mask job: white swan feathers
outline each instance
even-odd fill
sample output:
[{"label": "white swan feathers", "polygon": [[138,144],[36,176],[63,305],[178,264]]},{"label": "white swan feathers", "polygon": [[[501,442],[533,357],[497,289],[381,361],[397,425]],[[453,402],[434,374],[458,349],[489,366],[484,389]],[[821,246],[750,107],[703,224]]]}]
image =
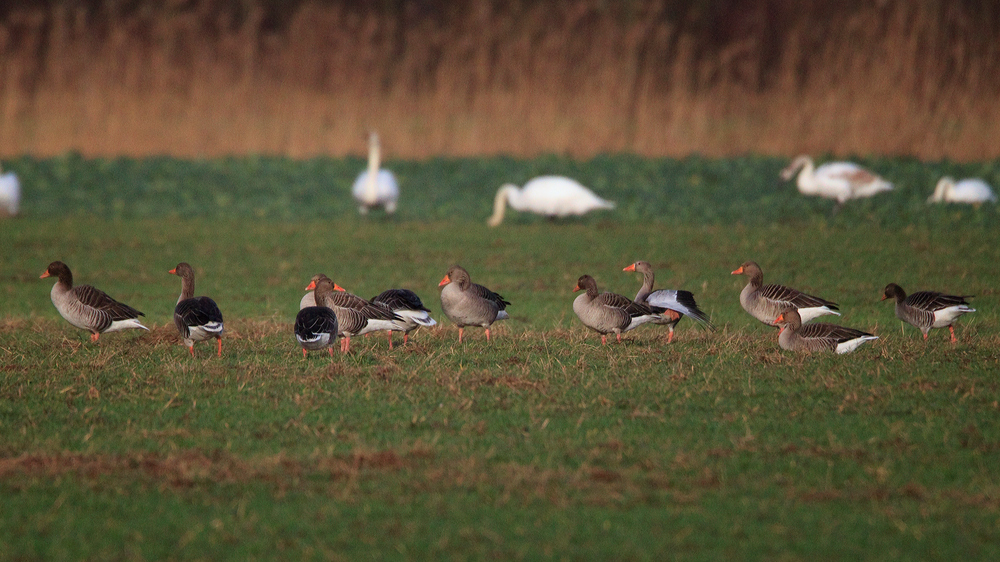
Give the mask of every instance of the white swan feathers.
[{"label": "white swan feathers", "polygon": [[794,159],[791,164],[780,173],[783,180],[790,180],[801,167],[796,182],[799,192],[805,195],[813,195],[836,200],[841,204],[848,200],[869,197],[881,192],[892,190],[894,184],[852,162],[830,162],[815,168],[813,161],[809,156],[801,155]]},{"label": "white swan feathers", "polygon": [[379,168],[381,154],[379,138],[376,132],[372,131],[369,135],[369,150],[368,169],[359,174],[352,187],[352,194],[355,200],[359,205],[359,212],[364,215],[372,208],[381,207],[390,214],[395,212],[399,195],[398,183],[391,171]]},{"label": "white swan feathers", "polygon": [[20,184],[16,175],[12,172],[0,174],[0,215],[7,215],[14,216],[18,214],[21,194]]},{"label": "white swan feathers", "polygon": [[487,222],[491,226],[498,226],[503,220],[507,203],[515,210],[531,212],[551,217],[563,217],[571,215],[582,215],[593,210],[615,208],[615,203],[601,198],[575,180],[561,176],[540,176],[530,180],[521,189],[512,184],[505,184],[497,192],[494,203],[494,212]]},{"label": "white swan feathers", "polygon": [[963,203],[974,204],[986,202],[996,202],[997,198],[989,184],[978,178],[963,179],[957,182],[953,178],[945,176],[939,180],[932,196],[928,199],[927,203],[938,202]]}]

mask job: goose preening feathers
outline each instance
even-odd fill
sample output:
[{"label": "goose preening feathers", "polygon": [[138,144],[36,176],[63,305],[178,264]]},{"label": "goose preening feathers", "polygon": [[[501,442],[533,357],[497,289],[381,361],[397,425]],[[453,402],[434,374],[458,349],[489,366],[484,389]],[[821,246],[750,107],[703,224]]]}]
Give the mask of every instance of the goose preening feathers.
[{"label": "goose preening feathers", "polygon": [[751,315],[767,325],[776,326],[774,320],[780,313],[793,308],[797,309],[801,322],[808,322],[816,317],[828,314],[840,315],[838,304],[782,285],[773,284],[763,285],[763,272],[756,262],[748,261],[730,273],[734,275],[745,275],[750,278],[740,295],[741,306]]},{"label": "goose preening feathers", "polygon": [[181,277],[182,283],[182,289],[174,311],[174,322],[185,345],[193,357],[193,346],[195,342],[216,338],[218,346],[217,356],[221,357],[222,346],[221,339],[224,329],[223,316],[216,303],[210,297],[204,296],[194,297],[194,272],[192,267],[185,262],[181,262],[173,269],[167,272]]},{"label": "goose preening feathers", "polygon": [[867,341],[878,339],[878,337],[866,332],[834,324],[818,323],[802,325],[802,320],[797,310],[793,308],[785,311],[778,315],[773,321],[782,328],[778,339],[780,347],[785,350],[803,352],[832,351],[838,354],[850,353]]},{"label": "goose preening feathers", "polygon": [[782,179],[789,180],[799,171],[796,181],[799,192],[805,195],[814,195],[837,200],[840,205],[851,199],[870,197],[880,192],[892,190],[893,184],[874,173],[850,162],[830,162],[815,168],[813,161],[809,156],[801,155],[796,158],[781,173]]},{"label": "goose preening feathers", "polygon": [[967,178],[956,182],[953,178],[945,176],[941,178],[936,185],[934,192],[927,201],[928,203],[939,202],[975,204],[987,202],[996,202],[997,198],[989,184],[978,178]]},{"label": "goose preening feathers", "polygon": [[391,330],[400,331],[404,330],[403,319],[392,311],[345,291],[325,275],[319,274],[314,277],[305,290],[312,290],[318,306],[330,307],[337,315],[339,333],[343,338],[341,342],[341,352],[349,352],[350,338],[379,330]]},{"label": "goose preening feathers", "polygon": [[[418,295],[412,291],[405,289],[389,289],[372,298],[371,303],[391,311],[403,319],[398,323],[402,328],[404,335],[404,344],[408,343],[408,333],[422,326],[433,326],[438,323],[430,316],[430,310],[424,306]],[[392,349],[392,331],[387,331],[389,340],[389,348]]]},{"label": "goose preening feathers", "polygon": [[[17,176],[12,172],[9,172],[0,174],[0,216],[6,215],[13,216],[17,215],[19,211],[21,192],[20,183]],[[3,168],[0,168],[1,173]]]},{"label": "goose preening feathers", "polygon": [[929,331],[934,328],[949,327],[952,343],[956,343],[957,339],[954,330],[953,323],[962,315],[977,311],[969,306],[967,300],[970,296],[949,295],[940,292],[922,291],[907,295],[901,287],[894,283],[890,283],[884,289],[881,301],[891,298],[895,300],[895,315],[901,320],[921,330],[925,341],[928,337]]},{"label": "goose preening feathers", "polygon": [[501,296],[481,285],[472,283],[469,273],[459,265],[451,266],[440,282],[442,310],[448,318],[459,327],[459,343],[462,343],[464,326],[479,326],[485,328],[486,338],[490,341],[490,327],[494,321],[510,318],[505,309],[510,303]]},{"label": "goose preening feathers", "polygon": [[663,316],[645,304],[635,302],[621,295],[609,292],[599,293],[595,280],[589,275],[582,275],[578,281],[572,292],[586,291],[574,299],[573,306],[574,312],[585,326],[601,334],[602,345],[606,345],[606,337],[608,333],[615,333],[618,342],[621,342],[621,334],[649,322],[655,322]]},{"label": "goose preening feathers", "polygon": [[399,188],[395,177],[392,172],[387,169],[380,169],[381,148],[377,132],[371,131],[369,137],[368,169],[359,174],[352,187],[352,194],[359,206],[359,212],[366,215],[370,209],[376,207],[383,207],[386,213],[391,214],[395,211],[399,195]]},{"label": "goose preening feathers", "polygon": [[62,317],[75,327],[91,332],[91,340],[97,342],[101,333],[118,331],[126,329],[138,329],[149,330],[139,320],[143,313],[112,298],[104,292],[89,285],[82,285],[74,287],[72,274],[67,265],[60,261],[53,261],[39,278],[55,276],[59,279],[51,291],[51,299],[55,307]]},{"label": "goose preening feathers", "polygon": [[582,215],[593,210],[614,208],[616,203],[604,200],[575,180],[561,176],[540,176],[530,180],[521,189],[512,184],[505,184],[498,191],[495,197],[493,215],[487,220],[490,226],[497,226],[503,221],[507,204],[515,210],[531,212],[549,217],[563,217],[571,215]]},{"label": "goose preening feathers", "polygon": [[644,261],[637,261],[622,270],[643,273],[643,284],[634,298],[634,302],[648,305],[661,316],[654,323],[667,325],[669,329],[667,343],[672,343],[675,327],[686,314],[710,329],[715,330],[707,314],[700,310],[691,292],[682,290],[660,290],[652,291],[655,279],[652,265]]}]

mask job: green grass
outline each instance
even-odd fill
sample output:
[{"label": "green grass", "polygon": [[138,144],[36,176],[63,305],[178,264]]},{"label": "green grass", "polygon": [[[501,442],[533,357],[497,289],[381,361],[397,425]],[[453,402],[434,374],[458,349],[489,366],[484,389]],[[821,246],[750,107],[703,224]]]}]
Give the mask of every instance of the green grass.
[{"label": "green grass", "polygon": [[[0,559],[506,558],[703,559],[996,559],[1000,554],[1000,426],[996,268],[1000,255],[996,208],[927,208],[923,188],[909,187],[830,215],[830,203],[798,197],[791,186],[773,180],[781,161],[764,159],[653,161],[613,156],[589,162],[495,159],[400,164],[405,204],[397,218],[358,219],[344,192],[360,162],[265,159],[189,162],[166,159],[103,162],[71,158],[11,162],[26,185],[25,217],[0,223],[0,467]],[[357,338],[349,356],[302,358],[290,329],[304,285],[320,270],[363,297],[393,285],[413,288],[434,311],[442,328],[419,330],[408,346],[388,350],[383,337]],[[740,310],[737,297],[745,279],[728,274],[747,258],[760,262],[767,278],[838,300],[844,324],[874,332],[882,338],[849,356],[798,356],[778,350],[775,334]],[[659,329],[644,327],[603,348],[570,310],[576,277],[589,272],[603,289],[633,295],[640,280],[620,269],[638,258],[654,263],[659,287],[690,288],[721,329],[711,334],[685,320],[670,347]],[[550,169],[591,174],[587,182],[622,206],[618,211],[557,224],[522,216],[495,230],[483,225],[495,185]],[[59,318],[48,298],[52,282],[36,278],[54,258],[68,262],[78,283],[92,283],[145,312],[152,333],[105,334],[97,345]],[[440,310],[437,283],[455,261],[511,301],[511,320],[498,324],[491,345],[477,329],[464,344]],[[938,329],[926,344],[911,326],[902,331],[880,289],[891,280],[910,290],[939,288],[971,295],[978,312],[960,320],[956,346]],[[169,318],[181,284],[166,271],[183,260],[195,265],[199,292],[215,297],[227,319],[224,356],[217,360],[208,344],[197,344],[194,360],[180,344]],[[885,175],[923,181],[942,167],[959,176],[992,166],[877,161]],[[705,187],[642,199],[638,176],[692,178],[696,168]],[[37,193],[25,176],[50,179]],[[176,187],[147,191],[166,176]],[[197,204],[229,197],[229,206]]]}]

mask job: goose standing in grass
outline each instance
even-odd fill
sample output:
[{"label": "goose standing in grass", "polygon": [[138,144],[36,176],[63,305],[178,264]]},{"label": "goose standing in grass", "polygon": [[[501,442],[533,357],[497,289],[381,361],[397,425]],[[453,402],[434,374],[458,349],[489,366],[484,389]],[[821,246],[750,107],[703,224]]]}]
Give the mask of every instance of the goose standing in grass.
[{"label": "goose standing in grass", "polygon": [[512,184],[505,184],[498,191],[495,197],[493,214],[488,220],[488,225],[495,227],[503,221],[507,204],[515,210],[531,212],[552,218],[573,215],[581,215],[597,209],[613,209],[616,203],[604,200],[575,180],[561,176],[540,176],[528,181],[521,189]]},{"label": "goose standing in grass", "polygon": [[60,261],[53,261],[39,278],[55,276],[59,279],[51,291],[51,299],[55,307],[62,317],[75,327],[91,332],[91,341],[97,342],[101,333],[118,331],[126,329],[139,329],[148,330],[139,320],[143,313],[112,298],[104,292],[89,285],[82,285],[74,287],[72,274],[67,265]]},{"label": "goose standing in grass", "polygon": [[[18,215],[21,195],[20,183],[15,173],[10,172],[0,174],[0,216],[5,215],[14,216]],[[2,172],[2,167],[0,167],[0,172]]]},{"label": "goose standing in grass", "polygon": [[828,314],[840,315],[838,304],[782,285],[773,284],[763,285],[763,272],[756,262],[748,261],[730,273],[734,275],[745,275],[750,278],[740,295],[741,306],[753,317],[770,326],[777,326],[773,319],[780,313],[793,308],[797,309],[801,322],[808,322],[816,317]]},{"label": "goose standing in grass", "polygon": [[318,306],[330,307],[337,315],[340,335],[342,336],[341,345],[341,352],[349,352],[350,338],[380,330],[388,330],[402,331],[404,327],[402,318],[390,310],[377,306],[362,298],[347,292],[322,273],[314,277],[305,290],[312,290]]},{"label": "goose standing in grass", "polygon": [[957,182],[953,178],[945,176],[941,178],[936,185],[934,192],[928,200],[928,203],[940,202],[957,203],[978,204],[986,202],[996,202],[997,198],[989,184],[978,178],[971,178],[963,179]]},{"label": "goose standing in grass", "polygon": [[490,340],[490,327],[494,321],[510,318],[505,309],[510,303],[501,296],[481,285],[473,283],[469,274],[462,266],[454,265],[449,268],[446,274],[440,282],[442,310],[448,318],[459,327],[459,343],[462,343],[464,326],[479,326],[485,328],[486,338]]},{"label": "goose standing in grass", "polygon": [[651,264],[645,261],[638,261],[622,269],[625,271],[643,273],[643,283],[633,300],[637,303],[646,304],[659,314],[660,318],[653,322],[657,324],[666,324],[669,330],[667,343],[671,343],[674,336],[674,329],[684,315],[689,316],[712,330],[715,329],[707,314],[700,310],[691,292],[682,290],[652,290],[654,283],[654,273]]},{"label": "goose standing in grass", "polygon": [[878,337],[866,332],[842,326],[824,323],[802,324],[802,320],[797,310],[790,309],[781,313],[774,319],[774,323],[782,328],[778,339],[780,347],[785,350],[803,352],[832,351],[838,354],[850,353],[867,341],[878,339]]},{"label": "goose standing in grass", "polygon": [[399,193],[399,188],[394,174],[387,169],[380,169],[381,149],[378,134],[372,130],[369,135],[368,169],[360,174],[355,181],[352,188],[353,197],[359,205],[359,212],[366,215],[370,209],[376,207],[383,207],[386,213],[391,214],[396,210]]},{"label": "goose standing in grass", "polygon": [[977,311],[968,305],[967,299],[973,297],[943,294],[939,292],[922,291],[914,293],[908,296],[900,286],[894,283],[890,283],[884,289],[881,301],[891,298],[895,300],[895,315],[901,320],[921,330],[924,340],[927,340],[929,331],[934,328],[949,327],[952,344],[957,342],[953,324],[962,315]]},{"label": "goose standing in grass", "polygon": [[331,358],[333,355],[333,345],[336,341],[339,333],[338,317],[331,308],[324,306],[313,306],[302,307],[297,314],[294,326],[294,332],[296,339],[302,348],[303,359],[307,358],[307,351],[327,348]]},{"label": "goose standing in grass", "polygon": [[[405,289],[389,289],[372,298],[371,303],[391,311],[403,319],[401,323],[404,335],[404,346],[408,341],[408,334],[421,326],[433,326],[438,323],[430,316],[430,310],[424,306],[418,295],[412,291]],[[392,349],[392,331],[387,331],[389,342],[389,348]]]},{"label": "goose standing in grass", "polygon": [[876,174],[850,162],[830,162],[815,168],[813,161],[809,156],[801,155],[796,158],[781,173],[781,179],[789,180],[799,171],[796,181],[799,192],[805,195],[814,195],[837,200],[840,205],[851,199],[866,198],[881,192],[893,190],[893,184]]},{"label": "goose standing in grass", "polygon": [[656,322],[663,316],[645,304],[635,302],[621,295],[609,292],[599,293],[595,280],[589,275],[582,275],[578,281],[572,292],[586,291],[574,299],[573,306],[574,312],[585,326],[601,334],[602,345],[606,345],[607,333],[614,333],[618,342],[621,342],[621,334],[648,322]]},{"label": "goose standing in grass", "polygon": [[217,341],[218,346],[217,356],[221,357],[222,346],[221,339],[224,329],[223,316],[215,301],[206,296],[194,297],[194,270],[187,262],[181,262],[173,269],[167,272],[181,277],[182,283],[182,289],[174,311],[174,321],[179,333],[193,358],[193,346],[195,342],[207,340],[214,337]]}]

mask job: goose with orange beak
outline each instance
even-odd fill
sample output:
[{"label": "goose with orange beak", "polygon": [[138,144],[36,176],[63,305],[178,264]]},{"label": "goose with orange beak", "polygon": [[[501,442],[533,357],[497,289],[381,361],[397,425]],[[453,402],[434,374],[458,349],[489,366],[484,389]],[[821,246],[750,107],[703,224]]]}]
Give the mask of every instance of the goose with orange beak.
[{"label": "goose with orange beak", "polygon": [[878,339],[878,337],[862,331],[838,325],[822,323],[816,323],[803,325],[801,318],[797,310],[791,309],[781,313],[774,319],[774,323],[782,328],[778,337],[779,346],[785,350],[800,352],[809,352],[832,351],[838,354],[850,353],[866,342]]},{"label": "goose with orange beak", "polygon": [[464,326],[479,326],[485,328],[486,340],[490,340],[491,334],[490,329],[493,322],[509,318],[506,308],[510,303],[500,295],[481,285],[472,282],[469,273],[459,265],[452,265],[440,282],[442,310],[448,318],[459,327],[459,343],[462,343]]},{"label": "goose with orange beak", "polygon": [[781,285],[775,284],[763,285],[763,272],[756,262],[748,261],[730,273],[734,275],[745,275],[750,278],[740,295],[740,302],[745,311],[758,320],[770,326],[775,326],[774,319],[779,313],[795,308],[804,324],[817,317],[828,314],[840,315],[838,305],[834,302]]},{"label": "goose with orange beak", "polygon": [[72,273],[66,264],[60,261],[53,261],[40,276],[41,280],[55,275],[58,279],[51,291],[51,299],[55,307],[62,317],[75,327],[91,332],[91,341],[97,342],[100,334],[128,329],[139,329],[148,330],[139,320],[143,313],[112,298],[104,292],[89,285],[74,286]]}]

